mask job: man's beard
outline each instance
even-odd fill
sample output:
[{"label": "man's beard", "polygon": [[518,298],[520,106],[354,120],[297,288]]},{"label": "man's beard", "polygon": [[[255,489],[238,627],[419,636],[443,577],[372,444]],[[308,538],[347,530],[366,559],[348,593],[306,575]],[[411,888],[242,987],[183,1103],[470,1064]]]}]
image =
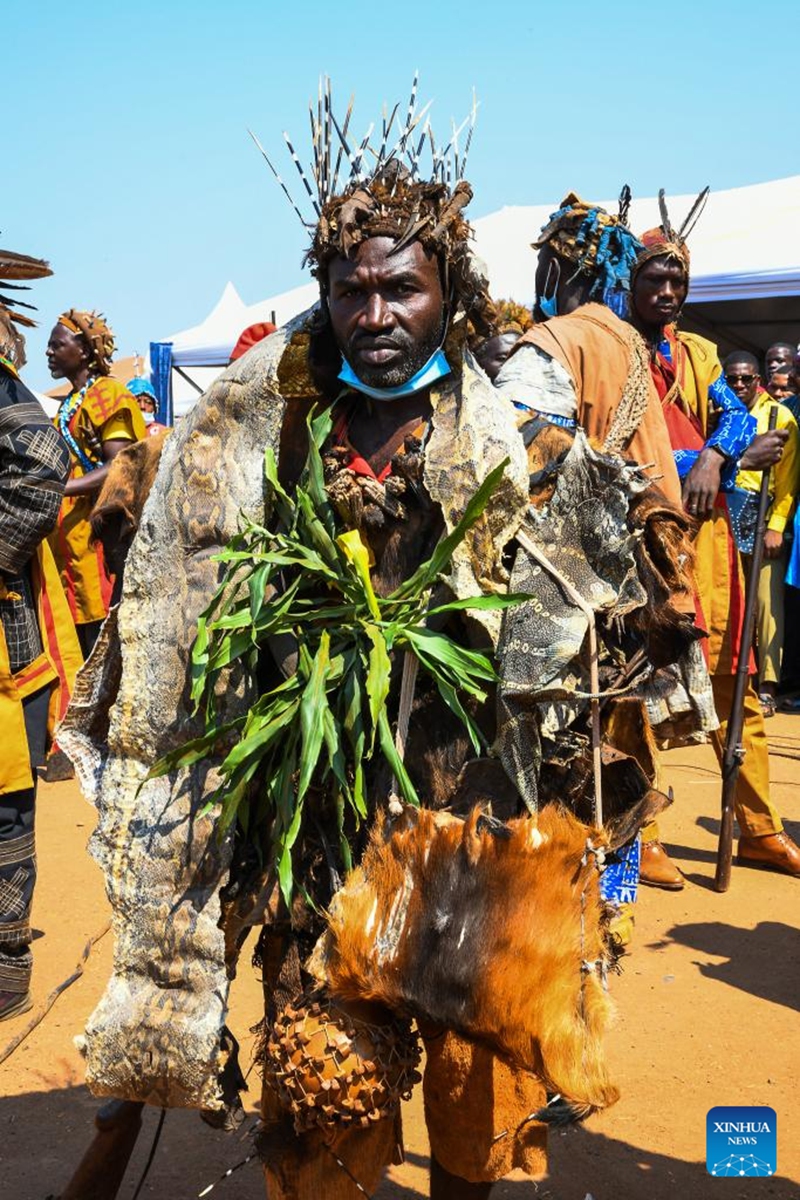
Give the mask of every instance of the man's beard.
[{"label": "man's beard", "polygon": [[[389,337],[383,336],[374,340],[382,344],[390,342],[402,352],[400,357],[385,365],[379,364],[362,364],[355,353],[351,356],[343,349],[343,354],[360,380],[369,387],[383,389],[398,387],[410,380],[425,365],[440,346],[441,342],[441,331],[433,330],[424,341],[416,341],[403,331],[397,330]],[[369,346],[371,340],[363,336],[357,340],[355,350],[360,346]]]}]

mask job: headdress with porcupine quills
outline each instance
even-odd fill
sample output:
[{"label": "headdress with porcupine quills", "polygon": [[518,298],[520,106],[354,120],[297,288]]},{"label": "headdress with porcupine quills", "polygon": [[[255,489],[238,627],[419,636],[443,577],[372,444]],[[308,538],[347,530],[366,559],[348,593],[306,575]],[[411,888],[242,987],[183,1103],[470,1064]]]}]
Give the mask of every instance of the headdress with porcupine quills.
[{"label": "headdress with porcupine quills", "polygon": [[533,245],[536,250],[549,244],[554,252],[575,265],[576,273],[581,273],[594,278],[590,294],[602,299],[606,293],[629,290],[632,268],[642,248],[641,244],[629,229],[627,222],[631,196],[626,184],[620,195],[618,216],[610,214],[599,205],[589,203],[573,192],[564,197],[558,210],[552,214]]},{"label": "headdress with porcupine quills", "polygon": [[[441,260],[446,282],[476,327],[487,330],[492,313],[485,270],[470,250],[471,226],[462,214],[472,198],[472,188],[464,177],[478,109],[474,99],[470,114],[439,150],[427,114],[430,104],[417,108],[417,78],[415,74],[405,118],[396,123],[400,105],[395,104],[389,116],[385,110],[378,141],[373,122],[360,142],[351,139],[352,98],[341,123],[334,114],[330,81],[321,82],[317,104],[310,104],[313,162],[306,171],[287,133],[283,136],[315,214],[313,221],[305,218],[257,138],[251,135],[313,241],[305,256],[323,291],[327,284],[327,265],[335,256],[349,257],[365,239],[384,235],[395,239],[394,254],[415,240]],[[430,153],[429,171],[422,170],[422,155]],[[462,151],[458,140],[468,127]]]},{"label": "headdress with porcupine quills", "polygon": [[657,257],[670,258],[677,261],[684,269],[688,280],[690,269],[690,253],[686,240],[702,214],[711,188],[706,186],[698,195],[679,230],[675,230],[669,217],[664,188],[660,189],[658,196],[662,225],[647,231],[641,237],[641,248],[632,271],[632,280],[645,263]]},{"label": "headdress with porcupine quills", "polygon": [[83,311],[72,308],[59,316],[58,323],[67,328],[71,333],[83,336],[89,347],[91,355],[89,366],[90,370],[104,376],[110,374],[111,364],[115,346],[114,334],[101,313],[93,311]]},{"label": "headdress with porcupine quills", "polygon": [[35,327],[36,321],[19,310],[35,311],[35,307],[6,292],[30,291],[28,284],[18,281],[43,278],[52,274],[52,270],[46,261],[12,251],[0,250],[0,355],[16,369],[25,365],[25,339],[16,326]]}]

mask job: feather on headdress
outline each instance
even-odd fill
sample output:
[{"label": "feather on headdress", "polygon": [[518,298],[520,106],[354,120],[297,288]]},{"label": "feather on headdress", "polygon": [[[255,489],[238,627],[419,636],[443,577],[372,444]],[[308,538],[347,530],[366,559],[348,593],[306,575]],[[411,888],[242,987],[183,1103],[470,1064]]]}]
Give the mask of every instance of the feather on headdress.
[{"label": "feather on headdress", "polygon": [[0,353],[17,367],[23,366],[25,362],[24,338],[16,326],[35,327],[35,320],[18,309],[36,311],[34,306],[7,292],[30,291],[28,284],[18,280],[33,280],[52,275],[52,270],[46,261],[9,250],[0,250]]},{"label": "feather on headdress", "polygon": [[[287,133],[283,138],[315,215],[307,220],[255,135],[251,134],[282,190],[313,240],[305,258],[323,290],[327,283],[327,264],[336,256],[350,257],[365,238],[387,235],[396,241],[395,254],[414,240],[439,257],[457,298],[476,325],[485,327],[491,304],[484,271],[468,246],[473,230],[462,213],[472,198],[472,189],[464,177],[477,114],[477,102],[459,128],[454,125],[449,140],[439,150],[427,114],[431,103],[417,108],[418,73],[415,77],[404,118],[397,120],[400,104],[395,104],[389,117],[385,109],[377,139],[373,122],[359,143],[350,135],[353,99],[341,124],[334,113],[330,80],[321,81],[317,103],[310,106],[313,163],[305,170]],[[427,146],[431,160],[427,172],[423,171],[422,156]],[[462,151],[459,139],[469,125]]]},{"label": "feather on headdress", "polygon": [[632,280],[645,263],[657,257],[665,257],[677,260],[684,269],[688,278],[690,267],[690,253],[686,240],[702,214],[711,189],[707,185],[697,196],[680,228],[676,230],[672,224],[667,207],[665,192],[663,188],[659,190],[658,199],[661,222],[660,226],[647,231],[641,235],[642,248],[637,257],[632,273]]}]

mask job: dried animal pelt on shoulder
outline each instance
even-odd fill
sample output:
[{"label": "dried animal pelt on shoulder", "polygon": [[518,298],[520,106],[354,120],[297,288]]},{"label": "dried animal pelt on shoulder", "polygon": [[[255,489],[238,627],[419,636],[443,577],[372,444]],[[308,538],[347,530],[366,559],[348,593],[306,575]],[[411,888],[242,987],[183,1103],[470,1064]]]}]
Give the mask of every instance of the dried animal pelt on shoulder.
[{"label": "dried animal pelt on shoulder", "polygon": [[653,485],[643,493],[632,496],[628,516],[629,528],[642,534],[635,544],[634,553],[638,577],[647,594],[647,604],[628,616],[628,627],[643,637],[650,662],[657,668],[675,662],[701,634],[694,621],[695,610],[693,572],[695,558],[693,540],[697,524],[681,509],[667,500],[658,487]]},{"label": "dried animal pelt on shoulder", "polygon": [[566,812],[551,805],[537,815],[500,823],[476,806],[465,822],[449,814],[407,809],[396,822],[378,823],[360,867],[351,873],[332,905],[327,929],[306,966],[336,998],[372,1000],[486,1042],[517,1065],[540,1076],[551,1091],[560,1093],[577,1117],[608,1106],[619,1097],[604,1060],[603,1037],[612,1010],[604,979],[612,957],[606,940],[596,847],[603,847],[604,835],[588,828]]}]

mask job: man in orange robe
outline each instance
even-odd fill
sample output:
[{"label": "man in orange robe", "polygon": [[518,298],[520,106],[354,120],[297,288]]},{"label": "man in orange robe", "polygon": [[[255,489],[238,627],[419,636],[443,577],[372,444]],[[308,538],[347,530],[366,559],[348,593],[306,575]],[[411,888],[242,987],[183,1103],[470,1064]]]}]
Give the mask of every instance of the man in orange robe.
[{"label": "man in orange robe", "polygon": [[[647,344],[639,332],[618,313],[626,312],[631,270],[642,247],[625,224],[628,193],[624,188],[618,217],[570,192],[533,244],[539,251],[536,276],[537,323],[522,336],[494,383],[521,412],[521,423],[535,417],[567,429],[582,428],[595,446],[641,466],[672,504],[681,506],[681,489],[660,398],[650,374]],[[688,685],[676,707],[682,721],[693,733],[709,731],[716,723],[708,679],[700,654],[695,651],[686,666]],[[639,873],[645,881],[673,888],[683,887],[682,877],[658,843],[652,826],[643,832]],[[634,849],[628,874],[634,885],[624,887],[612,898],[622,914],[616,930],[627,940],[637,874]],[[688,615],[694,616],[694,597],[688,592],[672,601]]]}]

